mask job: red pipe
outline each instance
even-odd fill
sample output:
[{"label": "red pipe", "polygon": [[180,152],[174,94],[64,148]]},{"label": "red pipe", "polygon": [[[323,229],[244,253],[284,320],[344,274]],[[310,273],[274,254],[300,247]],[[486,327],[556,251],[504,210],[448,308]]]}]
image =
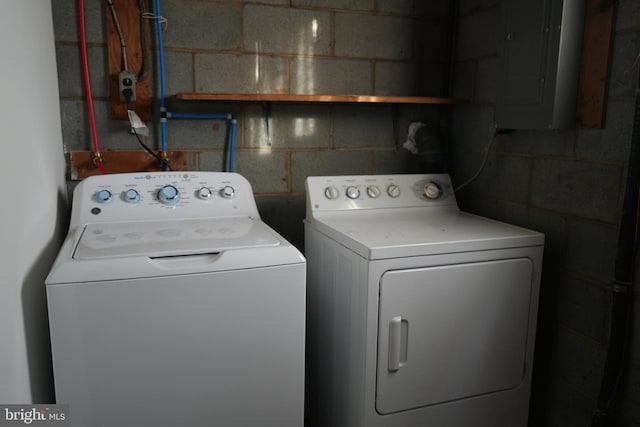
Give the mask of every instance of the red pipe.
[{"label": "red pipe", "polygon": [[100,156],[100,150],[98,136],[96,121],[92,95],[88,60],[86,34],[85,13],[84,0],[78,0],[79,16],[80,43],[81,47],[82,64],[84,81],[86,95],[86,99],[89,116],[94,150],[94,162],[102,174],[106,174],[107,172],[102,163],[102,160]]}]

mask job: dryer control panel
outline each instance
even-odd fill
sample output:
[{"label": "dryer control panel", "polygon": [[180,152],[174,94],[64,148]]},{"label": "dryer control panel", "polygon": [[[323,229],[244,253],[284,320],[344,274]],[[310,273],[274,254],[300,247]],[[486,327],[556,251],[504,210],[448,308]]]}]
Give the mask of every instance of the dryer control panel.
[{"label": "dryer control panel", "polygon": [[449,174],[401,174],[399,175],[368,175],[308,177],[306,181],[308,212],[363,209],[378,209],[435,206],[452,206],[458,208]]},{"label": "dryer control panel", "polygon": [[212,172],[142,172],[140,173],[111,174],[88,177],[74,189],[71,227],[94,222],[135,221],[141,220],[178,219],[242,216],[259,217],[250,183],[242,176],[234,173]]}]

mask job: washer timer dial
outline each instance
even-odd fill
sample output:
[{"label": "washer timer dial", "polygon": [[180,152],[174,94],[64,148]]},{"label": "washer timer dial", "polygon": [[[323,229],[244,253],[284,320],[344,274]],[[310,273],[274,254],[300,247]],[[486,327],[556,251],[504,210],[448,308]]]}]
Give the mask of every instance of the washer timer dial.
[{"label": "washer timer dial", "polygon": [[177,188],[172,185],[166,185],[161,188],[158,192],[158,199],[163,203],[169,205],[175,205],[179,200],[179,192]]}]

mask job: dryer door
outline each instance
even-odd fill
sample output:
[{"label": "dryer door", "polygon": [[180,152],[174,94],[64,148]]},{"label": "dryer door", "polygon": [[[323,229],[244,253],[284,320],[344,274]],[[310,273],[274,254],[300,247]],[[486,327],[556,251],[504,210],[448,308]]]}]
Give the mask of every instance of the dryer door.
[{"label": "dryer door", "polygon": [[533,277],[533,262],[527,258],[513,259],[403,270],[387,271],[381,276],[380,285],[376,408],[379,413],[388,414],[518,387],[524,377],[526,348]]}]

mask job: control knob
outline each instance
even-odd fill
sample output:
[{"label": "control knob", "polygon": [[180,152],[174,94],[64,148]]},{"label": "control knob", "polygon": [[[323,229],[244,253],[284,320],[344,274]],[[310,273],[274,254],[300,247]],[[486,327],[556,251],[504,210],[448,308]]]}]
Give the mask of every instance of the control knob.
[{"label": "control knob", "polygon": [[381,192],[379,187],[375,185],[372,185],[367,187],[367,193],[369,197],[373,198],[377,198],[380,196]]},{"label": "control knob", "polygon": [[125,201],[129,203],[138,203],[140,200],[140,196],[138,192],[134,189],[130,189],[125,192],[124,197]]},{"label": "control knob", "polygon": [[177,188],[172,185],[166,185],[161,188],[158,192],[158,199],[163,203],[169,205],[175,205],[179,200],[179,192]]},{"label": "control knob", "polygon": [[441,197],[442,193],[442,189],[440,187],[436,182],[430,181],[424,185],[424,187],[423,191],[426,198],[431,200],[435,200]]},{"label": "control knob", "polygon": [[332,200],[334,200],[338,198],[340,194],[338,189],[334,186],[329,186],[325,188],[324,193],[326,198]]},{"label": "control knob", "polygon": [[96,200],[100,203],[107,203],[111,201],[112,199],[112,193],[108,190],[104,189],[99,191],[96,194]]},{"label": "control knob", "polygon": [[234,197],[235,195],[235,189],[231,186],[224,186],[220,191],[220,195],[224,198],[229,199]]},{"label": "control knob", "polygon": [[396,184],[389,184],[387,188],[387,193],[390,197],[395,198],[399,197],[401,193],[400,186]]},{"label": "control knob", "polygon": [[356,199],[360,197],[360,190],[355,186],[348,186],[346,190],[346,196],[351,199]]},{"label": "control knob", "polygon": [[210,199],[213,193],[210,189],[206,187],[201,187],[197,192],[197,197],[200,199],[205,200]]}]

